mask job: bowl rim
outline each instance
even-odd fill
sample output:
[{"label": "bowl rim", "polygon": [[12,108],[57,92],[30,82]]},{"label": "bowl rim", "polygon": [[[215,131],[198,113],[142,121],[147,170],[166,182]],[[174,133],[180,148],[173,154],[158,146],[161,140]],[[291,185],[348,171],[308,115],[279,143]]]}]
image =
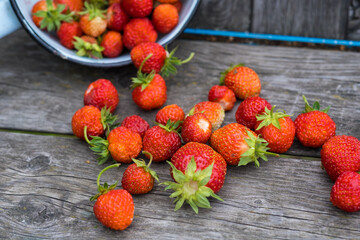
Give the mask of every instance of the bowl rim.
[{"label": "bowl rim", "polygon": [[[10,0],[11,5],[19,21],[28,34],[38,43],[45,49],[49,52],[54,54],[62,59],[77,63],[81,65],[103,68],[101,67],[116,67],[128,65],[132,62],[129,53],[123,56],[125,59],[121,61],[116,61],[116,58],[111,58],[113,59],[105,61],[84,57],[80,57],[67,54],[56,48],[43,39],[42,37],[38,35],[31,25],[28,22],[22,12],[16,0]],[[191,5],[189,15],[185,17],[184,21],[178,24],[176,32],[172,31],[164,36],[161,40],[156,42],[163,46],[164,46],[170,43],[176,39],[184,30],[196,12],[200,3],[200,0],[189,0]]]}]

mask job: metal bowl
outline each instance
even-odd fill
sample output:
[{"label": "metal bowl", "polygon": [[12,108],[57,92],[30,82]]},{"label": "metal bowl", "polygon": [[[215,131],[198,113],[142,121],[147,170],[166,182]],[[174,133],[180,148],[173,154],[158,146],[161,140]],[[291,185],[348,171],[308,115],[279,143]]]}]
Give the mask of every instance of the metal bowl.
[{"label": "metal bowl", "polygon": [[[119,57],[113,58],[94,59],[86,57],[81,57],[77,56],[75,51],[68,49],[61,45],[56,36],[50,34],[38,28],[33,22],[31,16],[31,12],[32,6],[39,0],[9,0],[18,18],[26,31],[38,42],[49,51],[63,59],[84,65],[96,67],[114,67],[126,65],[132,62],[131,61],[129,51],[124,51]],[[182,0],[182,8],[179,17],[179,23],[170,33],[163,35],[159,34],[157,42],[163,46],[168,44],[174,40],[185,28],[193,16],[201,0]]]}]

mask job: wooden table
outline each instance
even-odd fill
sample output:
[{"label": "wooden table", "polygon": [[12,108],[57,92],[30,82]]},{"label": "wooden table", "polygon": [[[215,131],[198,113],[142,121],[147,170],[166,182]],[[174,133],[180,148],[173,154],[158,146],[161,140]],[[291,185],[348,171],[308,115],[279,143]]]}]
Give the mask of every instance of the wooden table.
[{"label": "wooden table", "polygon": [[[320,149],[306,149],[296,141],[290,150],[281,158],[270,157],[269,162],[261,162],[260,169],[252,165],[244,167],[228,167],[225,185],[219,193],[224,202],[212,200],[212,209],[201,209],[197,216],[188,205],[176,212],[167,192],[157,184],[149,194],[134,197],[135,215],[132,225],[124,231],[116,232],[103,227],[96,219],[92,210],[93,203],[88,200],[96,191],[96,176],[103,167],[96,164],[96,157],[85,143],[74,137],[71,130],[71,118],[75,111],[83,106],[83,94],[89,83],[99,78],[111,79],[119,92],[120,102],[116,112],[120,120],[132,114],[139,114],[151,124],[157,111],[144,112],[133,103],[129,89],[130,79],[137,72],[133,66],[108,69],[88,68],[62,60],[42,49],[22,30],[0,40],[0,238],[11,239],[41,239],[45,238],[78,239],[261,239],[269,238],[273,239],[360,239],[360,213],[348,214],[334,207],[328,199],[333,184],[320,165]],[[177,40],[171,47],[179,45],[178,56],[185,57],[193,50],[196,54],[192,63],[180,68],[178,75],[167,80],[168,88],[168,99],[166,104],[177,104],[187,111],[198,102],[207,100],[207,93],[211,86],[218,83],[219,73],[232,63],[244,62],[259,73],[263,87],[261,95],[273,104],[293,115],[293,120],[302,110],[304,105],[300,95],[305,94],[310,102],[318,99],[323,106],[331,105],[330,115],[337,124],[337,134],[346,134],[360,138],[360,86],[359,53],[269,46],[255,46],[225,43],[216,43],[188,40]],[[166,163],[152,164],[162,181],[170,180],[169,167]],[[112,170],[103,176],[104,181],[113,182],[121,177],[126,165],[122,165],[118,170]],[[224,125],[235,121],[235,113],[239,100],[234,109],[226,114]]]}]

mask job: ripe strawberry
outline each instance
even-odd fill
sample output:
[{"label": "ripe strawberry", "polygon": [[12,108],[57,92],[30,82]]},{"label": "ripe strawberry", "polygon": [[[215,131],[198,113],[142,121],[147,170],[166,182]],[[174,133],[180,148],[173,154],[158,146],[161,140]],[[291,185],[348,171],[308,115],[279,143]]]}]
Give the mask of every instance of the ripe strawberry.
[{"label": "ripe strawberry", "polygon": [[325,108],[327,109],[320,110],[320,106],[318,102],[314,102],[313,107],[310,106],[303,94],[303,98],[305,103],[305,111],[301,114],[295,119],[296,135],[302,145],[306,147],[311,147],[315,148],[320,147],[329,139],[335,135],[336,130],[336,126],[335,122],[331,119],[327,113],[330,107]]},{"label": "ripe strawberry", "polygon": [[100,59],[104,56],[102,56],[102,51],[104,51],[104,48],[98,45],[97,41],[94,37],[83,35],[85,36],[80,37],[74,36],[75,41],[74,42],[74,46],[76,50],[78,50],[76,54],[79,56],[85,56],[96,59]]},{"label": "ripe strawberry", "polygon": [[174,153],[181,147],[181,139],[178,132],[175,130],[179,127],[179,122],[172,122],[169,120],[166,125],[159,124],[153,127],[146,131],[143,140],[143,150],[148,152],[152,154],[154,162],[159,162],[164,161],[171,158]]},{"label": "ripe strawberry", "polygon": [[216,194],[222,187],[224,183],[227,167],[226,163],[222,156],[213,150],[210,146],[200,143],[190,142],[179,149],[173,156],[170,163],[171,167],[170,171],[175,182],[168,181],[161,184],[167,185],[166,189],[171,189],[175,192],[170,197],[176,197],[175,202],[177,202],[175,209],[175,211],[181,207],[185,201],[190,204],[193,210],[198,214],[198,207],[205,208],[210,208],[210,204],[206,197],[211,196],[221,201],[223,200],[216,195]]},{"label": "ripe strawberry", "polygon": [[290,148],[293,143],[295,136],[295,127],[294,123],[290,117],[291,116],[281,112],[273,112],[275,106],[270,109],[265,108],[265,113],[257,116],[257,122],[255,126],[256,132],[259,136],[260,135],[269,143],[267,146],[270,151],[278,153],[284,153]]},{"label": "ripe strawberry", "polygon": [[100,109],[101,109],[106,106],[108,108],[109,108],[111,113],[113,113],[118,105],[119,99],[118,93],[114,85],[109,80],[105,79],[98,79],[90,84],[86,90],[84,94],[84,105],[92,105]]},{"label": "ripe strawberry", "polygon": [[153,0],[122,0],[121,3],[122,6],[125,11],[132,17],[138,18],[142,18],[148,16],[152,12],[153,4]]},{"label": "ripe strawberry", "polygon": [[135,67],[138,69],[145,58],[152,54],[152,55],[144,64],[142,70],[143,73],[151,73],[153,70],[157,73],[161,72],[163,76],[168,76],[171,74],[176,74],[177,70],[175,66],[179,66],[188,62],[193,58],[194,54],[195,53],[191,53],[189,57],[185,60],[181,60],[173,55],[177,52],[175,47],[169,54],[166,49],[159,44],[154,42],[144,42],[146,43],[141,43],[137,45],[132,49],[130,53],[132,61]]},{"label": "ripe strawberry", "polygon": [[142,141],[141,136],[137,133],[132,131],[126,127],[120,126],[110,131],[108,135],[107,140],[99,137],[94,137],[90,142],[87,138],[86,140],[91,147],[89,148],[101,157],[98,158],[98,164],[100,165],[106,162],[111,154],[112,157],[115,161],[123,163],[131,163],[132,158],[136,158],[139,154],[141,150],[142,146]]},{"label": "ripe strawberry", "polygon": [[161,33],[165,34],[171,32],[177,25],[179,20],[179,16],[177,8],[174,5],[170,4],[161,4],[155,8],[153,13],[152,16],[152,22],[156,30]]},{"label": "ripe strawberry", "polygon": [[82,15],[80,19],[80,26],[83,31],[85,34],[93,37],[97,37],[104,33],[107,27],[107,23],[105,15],[105,11],[99,9],[93,5],[92,5],[87,2],[85,2],[85,6],[86,10],[79,13]]},{"label": "ripe strawberry", "polygon": [[118,57],[121,53],[123,51],[123,47],[122,38],[120,33],[115,31],[109,31],[104,34],[101,42],[101,46],[104,48],[103,52],[102,52],[105,57],[111,58]]},{"label": "ripe strawberry", "polygon": [[72,118],[72,130],[75,136],[81,139],[85,140],[84,131],[87,127],[87,137],[89,138],[92,136],[100,136],[104,135],[105,131],[111,128],[115,121],[117,117],[111,115],[109,109],[104,108],[100,111],[97,107],[91,106],[85,106],[80,109],[76,111]]},{"label": "ripe strawberry", "polygon": [[67,48],[72,49],[74,49],[74,40],[75,42],[74,36],[78,36],[78,37],[82,36],[83,33],[78,22],[72,21],[74,22],[63,22],[60,26],[59,30],[57,31],[57,35],[59,39],[61,44]]},{"label": "ripe strawberry", "polygon": [[270,103],[269,103],[264,99],[260,97],[250,97],[241,102],[235,114],[236,122],[245,126],[253,130],[255,127],[257,121],[256,116],[264,113],[266,108],[271,109],[272,107]]},{"label": "ripe strawberry", "polygon": [[144,137],[145,133],[150,127],[148,123],[142,118],[141,117],[136,115],[132,115],[127,117],[122,121],[121,126],[125,127],[137,133],[139,133],[142,138]]},{"label": "ripe strawberry", "polygon": [[221,74],[221,78],[220,82],[229,88],[234,91],[235,95],[240,99],[244,99],[255,96],[259,96],[261,89],[261,85],[260,80],[258,76],[255,71],[247,67],[246,68],[243,64],[239,64],[234,66],[229,67],[226,71]]},{"label": "ripe strawberry", "polygon": [[158,182],[159,180],[156,172],[150,169],[150,167],[152,160],[152,155],[144,151],[143,150],[143,154],[150,155],[150,160],[148,165],[146,165],[145,161],[141,159],[142,160],[133,159],[134,163],[128,166],[128,167],[124,172],[122,179],[122,187],[130,193],[133,194],[145,194],[149,192],[153,189],[155,178]]},{"label": "ripe strawberry", "polygon": [[224,109],[225,111],[229,111],[233,108],[236,101],[236,97],[233,91],[228,88],[229,87],[224,86],[214,85],[210,90],[208,94],[208,100],[212,102],[216,102],[220,104]]},{"label": "ripe strawberry", "polygon": [[192,142],[206,143],[209,139],[211,135],[212,127],[211,123],[203,113],[197,113],[193,115],[191,115],[186,117],[183,123],[181,131],[181,136],[183,140],[185,143]]},{"label": "ripe strawberry", "polygon": [[60,4],[64,4],[66,6],[62,13],[64,13],[68,11],[73,12],[78,12],[82,10],[84,5],[84,4],[83,0],[54,0],[54,1],[56,5]]},{"label": "ripe strawberry", "polygon": [[[152,74],[143,74],[141,71],[142,67],[141,65],[137,74],[137,78],[132,78],[133,85],[132,83],[131,87],[133,88],[132,97],[134,102],[141,108],[145,110],[150,110],[158,108],[162,106],[166,102],[167,98],[167,92],[166,94],[167,89],[166,84],[163,78],[158,74],[150,73]],[[147,57],[142,64],[147,60]]]},{"label": "ripe strawberry", "polygon": [[155,42],[158,36],[150,20],[146,18],[134,18],[133,20],[132,18],[124,28],[123,39],[124,46],[130,50],[136,46],[137,45],[144,42]]},{"label": "ripe strawberry", "polygon": [[107,25],[109,29],[117,31],[122,31],[128,22],[130,18],[128,14],[122,9],[120,2],[119,3],[115,3],[110,5],[110,6],[107,10]]},{"label": "ripe strawberry", "polygon": [[360,210],[360,173],[348,171],[343,173],[337,178],[330,195],[330,199],[334,206],[336,206],[344,211],[349,212],[355,212]]},{"label": "ripe strawberry", "polygon": [[240,124],[236,123],[231,123],[217,130],[211,135],[210,140],[210,144],[217,152],[221,154],[229,165],[235,165],[239,166],[246,165],[251,162],[254,162],[256,167],[259,167],[259,163],[258,159],[259,157],[265,161],[267,161],[267,158],[265,154],[276,156],[278,156],[277,154],[266,152],[269,148],[267,147],[268,143],[264,139],[260,138],[252,131],[248,128]]},{"label": "ripe strawberry", "polygon": [[220,104],[218,103],[207,101],[197,103],[194,107],[193,113],[203,113],[211,123],[212,127],[212,131],[214,131],[220,127],[224,120],[225,114],[224,110]]},{"label": "ripe strawberry", "polygon": [[161,124],[166,125],[169,119],[173,122],[180,121],[180,127],[185,118],[185,114],[182,108],[175,104],[171,104],[162,108],[162,109],[157,112],[156,117],[156,122]]},{"label": "ripe strawberry", "polygon": [[335,136],[329,139],[322,147],[321,154],[321,158],[322,164],[331,179],[335,181],[339,175],[346,171],[353,171],[355,172],[360,171],[360,141],[356,138],[352,136],[340,135],[342,136]]},{"label": "ripe strawberry", "polygon": [[162,0],[164,1],[159,2],[161,1],[156,1],[154,4],[154,8],[155,8],[159,5],[164,3],[168,3],[176,7],[177,11],[180,13],[180,12],[182,8],[182,2],[179,0],[172,0],[166,1],[168,0]]},{"label": "ripe strawberry", "polygon": [[157,0],[158,2],[163,3],[175,3],[179,1],[180,0]]},{"label": "ripe strawberry", "polygon": [[121,189],[117,190],[114,190],[118,182],[110,186],[105,182],[103,186],[100,185],[100,178],[103,173],[107,170],[114,167],[117,167],[121,164],[115,164],[107,167],[100,172],[97,179],[97,184],[99,193],[96,195],[90,198],[90,202],[96,200],[93,209],[95,215],[98,220],[105,226],[115,230],[123,230],[127,228],[133,221],[134,209],[134,205],[132,196],[125,190]]}]

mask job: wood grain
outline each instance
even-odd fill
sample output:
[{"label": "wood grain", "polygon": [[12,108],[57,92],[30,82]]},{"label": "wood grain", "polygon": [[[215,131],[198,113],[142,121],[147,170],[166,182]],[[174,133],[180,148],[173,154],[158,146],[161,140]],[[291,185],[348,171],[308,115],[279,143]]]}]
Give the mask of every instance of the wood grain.
[{"label": "wood grain", "polygon": [[[332,206],[329,198],[332,182],[320,167],[319,162],[297,159],[270,158],[268,162],[261,162],[260,169],[252,165],[244,167],[229,167],[223,189],[218,193],[224,200],[224,203],[212,199],[212,209],[201,209],[198,215],[192,212],[191,208],[186,206],[176,212],[173,211],[174,206],[169,198],[170,192],[164,192],[162,186],[157,185],[148,195],[134,196],[135,208],[135,216],[132,225],[123,232],[112,231],[102,226],[95,218],[92,211],[93,203],[87,199],[96,192],[96,175],[105,166],[97,166],[94,155],[90,151],[85,143],[75,138],[68,138],[9,133],[0,133],[0,192],[0,236],[7,239],[43,239],[47,238],[78,239],[86,238],[99,239],[113,239],[117,238],[132,239],[177,239],[180,235],[182,239],[235,239],[243,238],[260,239],[268,238],[277,239],[353,239],[359,236],[360,215],[345,213]],[[127,165],[123,165],[118,169],[113,169],[104,174],[102,181],[113,182],[120,179]],[[161,181],[171,180],[169,173],[169,166],[165,163],[157,163],[152,166],[158,173]]]}]

